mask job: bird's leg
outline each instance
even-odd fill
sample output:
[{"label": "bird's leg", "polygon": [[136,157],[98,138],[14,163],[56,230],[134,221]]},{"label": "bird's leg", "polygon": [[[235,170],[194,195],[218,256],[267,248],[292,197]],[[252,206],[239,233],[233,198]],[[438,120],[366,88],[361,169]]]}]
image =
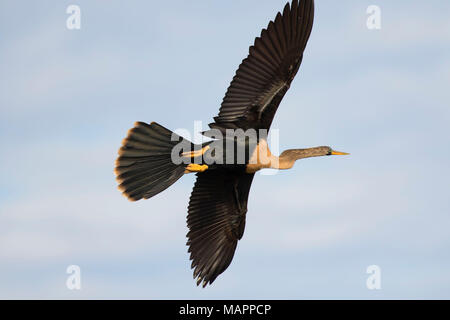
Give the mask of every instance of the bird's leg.
[{"label": "bird's leg", "polygon": [[180,155],[183,157],[191,158],[198,157],[204,155],[204,153],[210,148],[209,144],[201,149],[193,151],[185,152],[184,152]]},{"label": "bird's leg", "polygon": [[202,172],[208,169],[208,165],[203,165],[192,163],[190,165],[189,163],[185,169],[185,173],[200,172]]}]

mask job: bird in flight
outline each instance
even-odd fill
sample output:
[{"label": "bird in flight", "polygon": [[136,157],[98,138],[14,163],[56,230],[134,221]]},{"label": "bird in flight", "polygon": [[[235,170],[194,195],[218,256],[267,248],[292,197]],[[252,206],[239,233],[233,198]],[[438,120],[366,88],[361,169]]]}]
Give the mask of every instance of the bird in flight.
[{"label": "bird in flight", "polygon": [[[248,56],[241,63],[225,94],[218,114],[203,135],[213,139],[201,144],[194,144],[156,123],[136,122],[123,141],[115,165],[115,172],[120,189],[130,201],[150,198],[169,187],[185,174],[196,172],[196,181],[189,201],[187,223],[189,230],[187,237],[194,278],[204,287],[212,282],[230,265],[238,242],[243,236],[245,225],[249,192],[255,172],[264,168],[290,169],[298,159],[311,157],[347,154],[325,146],[303,149],[289,149],[276,156],[268,149],[266,136],[279,105],[301,65],[304,51],[312,29],[314,14],[314,0],[294,0],[283,8],[261,33],[250,47]],[[243,140],[236,132],[257,132],[253,135],[245,134]]]}]

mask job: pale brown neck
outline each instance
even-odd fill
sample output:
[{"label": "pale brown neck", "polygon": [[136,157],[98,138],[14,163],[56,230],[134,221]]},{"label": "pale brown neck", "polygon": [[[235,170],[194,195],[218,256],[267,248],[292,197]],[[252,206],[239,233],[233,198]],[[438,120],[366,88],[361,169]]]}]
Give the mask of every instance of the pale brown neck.
[{"label": "pale brown neck", "polygon": [[283,169],[288,169],[292,168],[296,160],[304,158],[314,157],[327,155],[331,153],[331,148],[327,147],[319,147],[303,149],[292,149],[286,150],[278,157],[273,155],[268,148],[266,141],[262,140],[257,146],[254,151],[246,168],[246,173],[253,173],[264,168]]}]

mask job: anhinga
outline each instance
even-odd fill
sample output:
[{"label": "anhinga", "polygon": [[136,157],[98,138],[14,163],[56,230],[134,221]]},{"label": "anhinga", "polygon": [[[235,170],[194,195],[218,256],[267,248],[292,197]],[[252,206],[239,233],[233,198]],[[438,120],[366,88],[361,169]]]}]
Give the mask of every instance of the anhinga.
[{"label": "anhinga", "polygon": [[[248,150],[243,163],[223,163],[212,159],[219,146],[224,145],[227,138],[215,139],[201,145],[195,145],[180,137],[155,122],[148,124],[138,121],[123,141],[115,167],[119,188],[129,200],[147,199],[166,189],[186,173],[196,172],[197,178],[189,201],[187,222],[189,229],[187,236],[190,255],[197,285],[203,282],[203,286],[213,282],[231,263],[238,242],[242,237],[244,231],[249,191],[255,172],[263,168],[287,169],[292,167],[297,159],[329,155],[341,155],[346,153],[335,151],[326,146],[304,149],[294,149],[283,151],[279,157],[272,155],[268,149],[265,136],[257,135],[256,142],[253,146],[245,140]],[[225,95],[218,114],[204,135],[214,138],[214,131],[225,134],[229,130],[269,130],[275,113],[283,97],[287,91],[302,62],[303,53],[313,25],[314,5],[313,0],[293,0],[291,5],[287,3],[282,13],[278,13],[274,21],[271,21],[249,49],[249,55],[241,63]],[[188,145],[188,151],[175,153],[190,162],[173,162],[173,150],[181,142]],[[227,148],[223,148],[221,157],[225,157]],[[212,148],[212,143],[216,143],[216,148]]]}]

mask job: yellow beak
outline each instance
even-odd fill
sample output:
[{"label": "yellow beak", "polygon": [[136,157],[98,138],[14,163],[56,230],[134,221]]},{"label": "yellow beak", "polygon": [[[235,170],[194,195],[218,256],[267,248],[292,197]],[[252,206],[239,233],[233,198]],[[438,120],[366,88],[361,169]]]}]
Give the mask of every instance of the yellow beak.
[{"label": "yellow beak", "polygon": [[332,150],[331,155],[349,155],[349,153],[342,152],[338,151]]}]

